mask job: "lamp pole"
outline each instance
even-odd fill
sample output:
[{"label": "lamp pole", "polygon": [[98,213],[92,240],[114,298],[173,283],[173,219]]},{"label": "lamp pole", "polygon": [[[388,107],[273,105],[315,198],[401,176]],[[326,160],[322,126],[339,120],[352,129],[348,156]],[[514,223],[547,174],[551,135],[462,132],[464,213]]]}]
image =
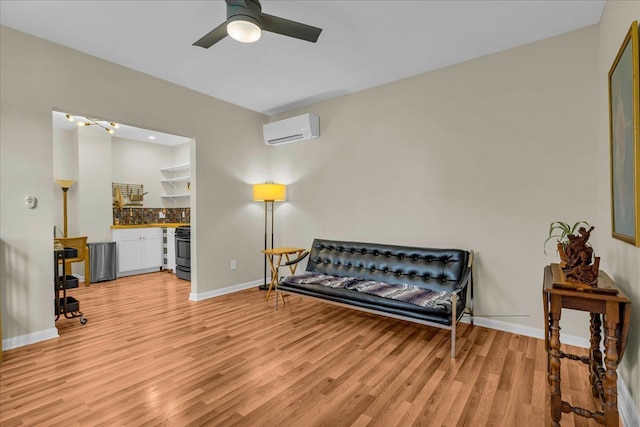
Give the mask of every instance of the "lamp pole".
[{"label": "lamp pole", "polygon": [[269,249],[273,249],[274,247],[274,200],[270,200],[271,206],[271,248]]},{"label": "lamp pole", "polygon": [[[265,251],[269,249],[273,249],[274,245],[274,200],[265,200],[265,224],[264,247]],[[271,244],[270,248],[267,245],[267,223],[268,225],[267,219],[269,208],[269,203],[271,210]],[[267,256],[265,253],[264,258],[264,284],[258,287],[262,290],[268,290],[269,285],[267,282]]]},{"label": "lamp pole", "polygon": [[63,192],[63,236],[64,238],[68,237],[68,231],[67,210],[67,193],[69,189],[73,184],[75,180],[67,180],[57,179],[56,181],[60,186]]},{"label": "lamp pole", "polygon": [[[264,202],[265,219],[264,228],[264,249],[266,252],[267,248],[267,224],[268,206],[268,202],[266,199]],[[267,290],[267,256],[268,255],[264,254],[264,266],[263,270],[264,276],[264,281],[263,285],[259,287],[262,290]]]},{"label": "lamp pole", "polygon": [[65,187],[62,188],[63,194],[63,237],[66,238],[68,237],[68,231],[67,212],[67,194],[69,187],[63,188]]}]

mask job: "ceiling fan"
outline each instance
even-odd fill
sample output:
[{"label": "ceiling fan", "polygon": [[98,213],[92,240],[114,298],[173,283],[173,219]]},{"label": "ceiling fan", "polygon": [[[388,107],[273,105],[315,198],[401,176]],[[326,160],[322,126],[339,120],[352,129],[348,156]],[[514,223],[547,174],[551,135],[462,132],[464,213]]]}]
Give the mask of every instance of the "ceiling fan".
[{"label": "ceiling fan", "polygon": [[271,15],[263,14],[259,0],[226,0],[227,6],[227,20],[198,40],[192,45],[208,48],[221,40],[228,35],[237,41],[249,43],[259,40],[262,31],[267,31],[311,42],[316,42],[322,29]]}]

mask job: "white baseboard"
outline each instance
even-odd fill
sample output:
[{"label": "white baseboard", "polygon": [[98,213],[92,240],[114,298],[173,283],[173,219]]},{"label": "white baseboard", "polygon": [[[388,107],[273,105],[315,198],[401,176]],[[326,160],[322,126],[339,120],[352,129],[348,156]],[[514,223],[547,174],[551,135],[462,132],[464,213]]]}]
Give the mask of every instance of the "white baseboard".
[{"label": "white baseboard", "polygon": [[5,351],[35,343],[59,337],[57,328],[52,328],[27,334],[2,340],[2,350]]},{"label": "white baseboard", "polygon": [[[480,326],[488,328],[517,334],[540,339],[544,339],[544,330],[536,328],[527,327],[506,322],[496,320],[484,317],[480,317],[474,316],[474,324]],[[586,338],[563,334],[562,335],[562,344],[564,344],[584,348],[589,348],[590,344],[589,340]],[[468,323],[470,322],[469,317],[464,316],[461,322]]]},{"label": "white baseboard", "polygon": [[[640,418],[638,410],[626,384],[619,374],[617,383],[618,385],[618,407],[623,426],[627,427],[636,426],[640,426]],[[482,317],[474,317],[474,324],[483,327],[517,334],[530,337],[544,339],[544,330],[536,328],[532,328]],[[585,338],[563,334],[562,339],[563,344],[584,348],[589,348],[590,344],[589,340]],[[467,323],[471,322],[469,317],[464,317],[460,322]]]},{"label": "white baseboard", "polygon": [[640,426],[640,415],[633,399],[627,386],[622,378],[618,376],[617,386],[618,392],[618,406],[623,426],[627,427]]},{"label": "white baseboard", "polygon": [[252,287],[256,287],[263,284],[263,280],[261,279],[241,284],[231,286],[220,289],[205,292],[201,293],[191,293],[188,300],[195,301],[200,301],[224,295],[248,289]]},{"label": "white baseboard", "polygon": [[125,277],[135,275],[151,273],[158,272],[162,270],[162,268],[160,267],[151,267],[153,268],[149,268],[124,272],[117,272],[117,278]]}]

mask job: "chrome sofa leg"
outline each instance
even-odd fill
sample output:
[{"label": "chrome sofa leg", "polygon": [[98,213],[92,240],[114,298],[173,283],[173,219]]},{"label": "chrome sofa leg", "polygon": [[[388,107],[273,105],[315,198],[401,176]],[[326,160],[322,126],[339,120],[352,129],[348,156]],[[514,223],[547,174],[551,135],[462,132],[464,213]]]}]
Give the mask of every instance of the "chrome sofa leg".
[{"label": "chrome sofa leg", "polygon": [[454,293],[452,296],[452,314],[451,337],[451,358],[456,358],[456,336],[457,314],[457,295]]}]

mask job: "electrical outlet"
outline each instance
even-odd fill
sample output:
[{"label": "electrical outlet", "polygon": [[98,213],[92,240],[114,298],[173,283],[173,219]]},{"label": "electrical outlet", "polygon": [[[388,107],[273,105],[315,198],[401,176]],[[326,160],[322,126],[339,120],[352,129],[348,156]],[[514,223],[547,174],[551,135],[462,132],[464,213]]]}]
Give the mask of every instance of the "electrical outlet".
[{"label": "electrical outlet", "polygon": [[235,260],[231,260],[230,263],[230,268],[231,270],[235,270],[237,267],[237,261]]}]

